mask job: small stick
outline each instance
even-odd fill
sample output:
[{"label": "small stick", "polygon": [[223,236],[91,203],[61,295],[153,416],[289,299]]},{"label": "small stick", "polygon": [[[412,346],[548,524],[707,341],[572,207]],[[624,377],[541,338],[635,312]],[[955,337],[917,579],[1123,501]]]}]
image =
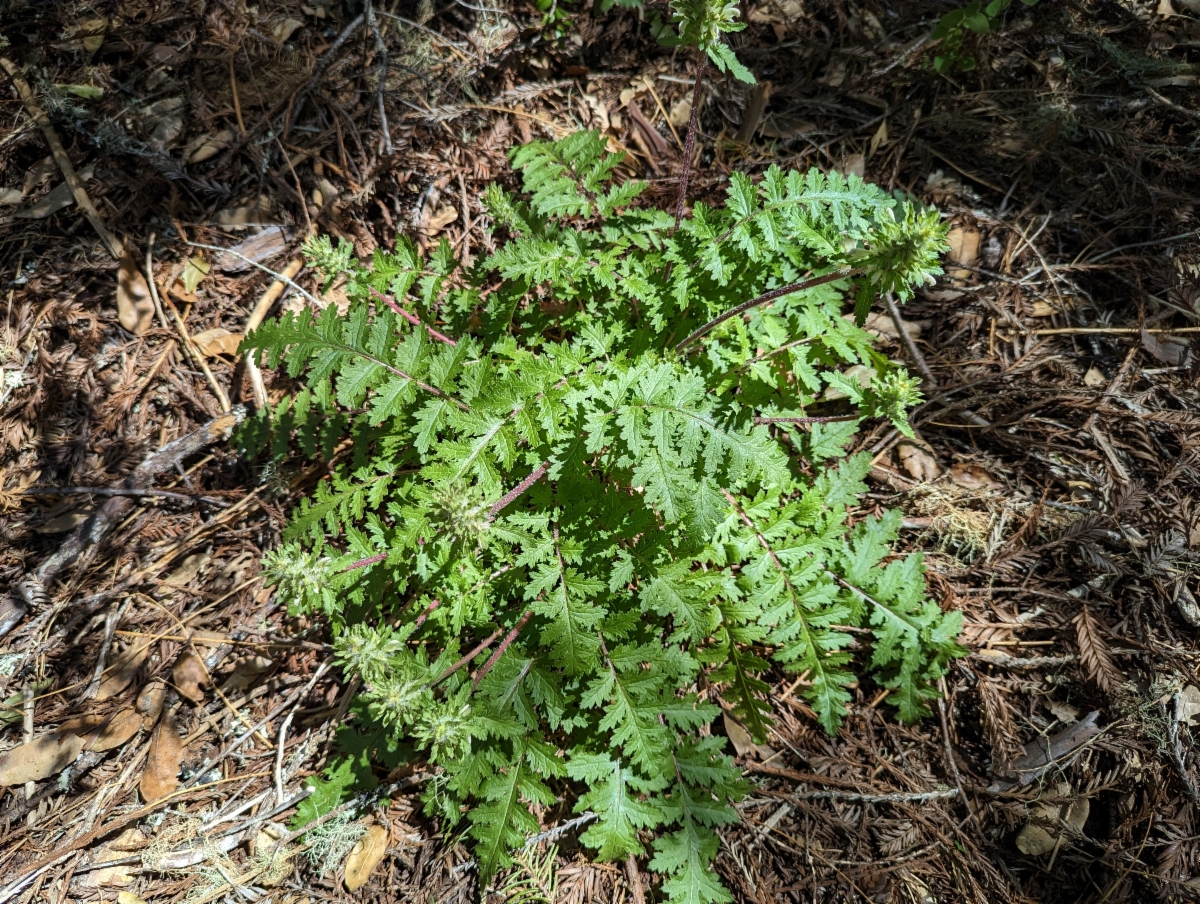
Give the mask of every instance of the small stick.
[{"label": "small stick", "polygon": [[274,776],[276,796],[276,801],[281,802],[285,801],[284,794],[282,769],[285,745],[288,730],[293,719],[299,709],[302,700],[298,700],[281,724],[274,766]]},{"label": "small stick", "polygon": [[365,12],[367,22],[374,36],[377,50],[381,59],[376,96],[385,153],[390,157],[394,153],[389,131],[388,121],[384,104],[384,95],[389,63],[389,55],[377,22],[372,0],[367,0]]},{"label": "small stick", "polygon": [[166,490],[149,488],[107,487],[47,487],[35,486],[25,490],[23,495],[41,495],[45,494],[62,495],[92,495],[112,497],[118,496],[139,497],[160,497],[188,503],[200,502],[222,508],[228,508],[231,503],[211,497],[185,494]]},{"label": "small stick", "polygon": [[[205,360],[203,355],[195,345],[187,331],[185,324],[171,300],[167,297],[166,304],[178,331],[183,341],[182,345],[186,353],[201,370],[214,394],[223,413],[228,414],[231,410],[229,398],[216,380]],[[150,283],[153,297],[157,300],[158,296],[152,273]]]},{"label": "small stick", "polygon": [[787,799],[800,801],[805,800],[831,800],[866,803],[908,803],[959,797],[962,792],[957,788],[920,792],[904,792],[875,794],[841,791],[827,791],[793,792],[778,795]]},{"label": "small stick", "polygon": [[318,299],[290,278],[267,267],[245,256],[233,249],[208,244],[189,241],[184,240],[186,245],[232,255],[265,272],[299,292],[319,307],[321,303]]},{"label": "small stick", "polygon": [[912,337],[906,329],[893,295],[889,292],[884,295],[884,302],[889,315],[896,329],[902,344],[932,391],[938,387],[938,382],[929,367],[924,357],[916,345]]},{"label": "small stick", "polygon": [[[34,718],[36,705],[33,686],[27,682],[22,688],[23,741],[27,744],[34,740]],[[25,801],[28,803],[36,791],[36,781],[27,781],[24,787]]]},{"label": "small stick", "polygon": [[0,57],[0,65],[8,74],[18,92],[28,114],[41,130],[56,162],[78,205],[115,260],[120,261],[123,255],[122,245],[108,229],[84,188],[49,118],[39,106],[29,85],[21,76],[18,67],[6,57]]},{"label": "small stick", "polygon": [[[296,257],[291,260],[281,273],[262,294],[256,303],[242,333],[247,336],[260,325],[275,302],[280,297],[286,284],[290,282],[304,268],[304,257]],[[254,350],[249,350],[243,355],[256,408],[261,411],[267,407],[269,401],[266,394],[265,385],[261,372],[254,358]]]},{"label": "small stick", "polygon": [[118,625],[133,597],[128,595],[120,605],[114,608],[106,618],[101,644],[93,674],[92,680],[82,693],[81,697],[85,700],[92,699],[98,691],[105,671],[105,664]]},{"label": "small stick", "polygon": [[246,133],[235,74],[235,64],[234,59],[235,54],[231,54],[229,61],[229,72],[232,97],[240,135],[244,137]]},{"label": "small stick", "polygon": [[625,862],[625,866],[627,878],[630,888],[631,900],[632,904],[645,904],[645,896],[637,861],[635,856],[632,852],[628,854]]},{"label": "small stick", "polygon": [[1200,332],[1200,327],[1157,328],[1126,327],[1080,328],[1067,327],[1063,328],[1050,328],[1031,330],[1029,334],[1035,336],[1058,335],[1116,335],[1139,334],[1143,332],[1151,334],[1188,334]]},{"label": "small stick", "polygon": [[163,329],[169,332],[170,327],[163,310],[159,296],[154,286],[153,273],[153,260],[152,253],[157,233],[151,232],[148,241],[146,253],[145,267],[152,290],[152,298],[156,314]]},{"label": "small stick", "polygon": [[469,213],[468,198],[464,177],[461,171],[457,175],[460,189],[463,223],[463,234],[461,242],[460,263],[463,268],[470,268],[471,264],[470,253],[470,233],[472,224]]}]

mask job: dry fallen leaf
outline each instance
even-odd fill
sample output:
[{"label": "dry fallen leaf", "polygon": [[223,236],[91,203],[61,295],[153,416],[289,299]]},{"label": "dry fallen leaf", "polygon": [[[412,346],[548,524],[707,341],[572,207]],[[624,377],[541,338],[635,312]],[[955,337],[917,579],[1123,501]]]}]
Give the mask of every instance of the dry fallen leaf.
[{"label": "dry fallen leaf", "polygon": [[172,669],[172,682],[178,691],[191,702],[198,704],[204,703],[205,695],[203,688],[209,684],[209,675],[201,659],[190,650],[186,650],[180,655]]},{"label": "dry fallen leaf", "polygon": [[365,885],[371,873],[382,860],[387,852],[388,832],[383,826],[373,825],[366,832],[351,851],[346,860],[344,884],[347,890],[353,892]]},{"label": "dry fallen leaf", "polygon": [[281,43],[286,42],[296,30],[304,25],[302,21],[291,18],[286,18],[276,24],[272,30],[272,36]]},{"label": "dry fallen leaf", "polygon": [[886,117],[881,123],[871,139],[868,148],[867,156],[868,158],[874,155],[879,147],[887,143],[889,139],[888,127]]},{"label": "dry fallen leaf", "polygon": [[211,266],[203,256],[198,255],[189,259],[179,279],[183,285],[187,294],[193,294],[205,277],[210,272]]},{"label": "dry fallen leaf", "polygon": [[956,485],[966,489],[975,490],[1001,490],[1004,486],[995,479],[981,466],[959,462],[950,467],[950,480]]},{"label": "dry fallen leaf", "polygon": [[217,213],[215,219],[216,224],[226,229],[237,230],[253,227],[278,225],[277,221],[272,217],[269,206],[261,201],[259,205],[233,208],[222,210]]},{"label": "dry fallen leaf", "polygon": [[254,684],[264,675],[271,671],[276,666],[274,661],[260,655],[252,655],[238,661],[232,673],[220,686],[221,693],[229,694],[242,691]]},{"label": "dry fallen leaf", "polygon": [[27,171],[23,185],[22,195],[27,195],[38,187],[58,172],[58,167],[52,155],[47,155]]},{"label": "dry fallen leaf", "polygon": [[101,752],[120,747],[136,735],[142,728],[143,722],[141,714],[132,707],[119,712],[112,717],[89,746],[92,751]]},{"label": "dry fallen leaf", "polygon": [[439,207],[430,218],[428,226],[428,235],[432,237],[458,218],[458,210],[453,206],[448,203]]},{"label": "dry fallen leaf", "polygon": [[210,561],[211,556],[205,552],[187,556],[178,568],[174,570],[164,579],[163,583],[179,587],[185,586],[197,576],[205,565]]},{"label": "dry fallen leaf", "polygon": [[116,297],[120,325],[135,335],[142,335],[150,326],[154,313],[154,308],[148,283],[138,267],[128,247],[124,246],[119,269]]},{"label": "dry fallen leaf", "polygon": [[861,179],[864,176],[866,159],[865,155],[861,153],[854,153],[846,157],[843,165],[840,169],[843,175],[848,176],[856,176]]},{"label": "dry fallen leaf", "polygon": [[86,520],[91,513],[90,509],[68,511],[45,522],[34,530],[40,534],[52,534],[63,533],[73,529]]},{"label": "dry fallen leaf", "polygon": [[1190,683],[1175,694],[1175,717],[1177,721],[1192,725],[1200,713],[1200,689]]},{"label": "dry fallen leaf", "polygon": [[0,787],[7,787],[45,779],[60,772],[73,762],[85,748],[89,734],[97,729],[104,721],[103,717],[93,716],[73,719],[60,725],[56,730],[33,740],[12,748],[0,756]]},{"label": "dry fallen leaf", "polygon": [[207,358],[222,354],[229,355],[236,355],[238,347],[244,337],[242,333],[233,333],[223,328],[218,327],[195,334],[192,338],[199,351]]},{"label": "dry fallen leaf", "polygon": [[1078,708],[1064,702],[1056,701],[1051,700],[1047,704],[1047,708],[1056,719],[1066,724],[1076,723],[1079,719],[1080,712]]},{"label": "dry fallen leaf", "polygon": [[159,799],[174,791],[179,785],[178,775],[183,756],[183,748],[177,731],[173,711],[164,714],[154,731],[150,742],[145,770],[139,785],[139,790],[144,801],[148,803]]},{"label": "dry fallen leaf", "polygon": [[1107,378],[1104,373],[1094,366],[1088,369],[1083,378],[1085,385],[1092,387],[1104,386],[1107,382]]},{"label": "dry fallen leaf", "polygon": [[[21,219],[42,219],[50,216],[60,210],[75,204],[75,199],[73,191],[67,183],[63,182],[55,187],[44,197],[27,209],[15,213],[14,217]],[[93,168],[89,165],[76,172],[81,184],[89,182],[93,174]]]},{"label": "dry fallen leaf", "polygon": [[135,704],[136,711],[142,716],[144,729],[149,730],[156,723],[163,708],[166,690],[165,683],[159,679],[147,684],[139,694]]},{"label": "dry fallen leaf", "polygon": [[[981,235],[979,230],[970,226],[956,226],[949,231],[946,238],[950,247],[946,257],[948,262],[969,266],[977,259],[980,245]],[[949,273],[952,277],[965,280],[972,274],[970,270],[950,268]]]},{"label": "dry fallen leaf", "polygon": [[1055,307],[1048,303],[1043,301],[1034,301],[1032,308],[1032,315],[1036,318],[1041,318],[1053,316],[1058,311]]},{"label": "dry fallen leaf", "polygon": [[149,656],[149,644],[135,642],[119,654],[111,663],[102,680],[95,698],[96,702],[106,700],[120,693],[132,682],[138,671]]},{"label": "dry fallen leaf", "polygon": [[1150,333],[1143,327],[1141,331],[1141,339],[1143,347],[1154,357],[1161,362],[1170,366],[1185,366],[1191,363],[1193,356],[1189,345],[1186,340],[1165,334],[1158,334]]},{"label": "dry fallen leaf", "polygon": [[740,757],[753,752],[756,746],[749,731],[738,722],[727,714],[723,714],[723,722],[726,734],[735,750],[735,754]]},{"label": "dry fallen leaf", "polygon": [[931,482],[941,475],[942,470],[930,446],[919,438],[902,440],[897,447],[897,451],[900,463],[906,473],[919,482]]},{"label": "dry fallen leaf", "polygon": [[685,127],[690,119],[691,109],[691,98],[685,97],[674,103],[669,111],[668,118],[669,123],[677,129],[681,129]]},{"label": "dry fallen leaf", "polygon": [[[229,273],[246,271],[253,266],[252,262],[261,263],[286,250],[290,233],[281,226],[275,225],[266,228],[249,236],[225,252],[216,255],[215,262],[220,271]],[[337,196],[336,194],[324,196],[326,200]]]},{"label": "dry fallen leaf", "polygon": [[118,904],[148,904],[145,900],[133,892],[123,891],[118,893],[117,900]]},{"label": "dry fallen leaf", "polygon": [[1083,797],[1071,798],[1072,790],[1069,784],[1059,783],[1055,789],[1056,796],[1069,799],[1064,802],[1039,804],[1031,813],[1032,821],[1017,835],[1016,847],[1027,856],[1040,856],[1053,850],[1059,843],[1059,834],[1055,829],[1063,823],[1076,832],[1081,832],[1090,813],[1090,801]]},{"label": "dry fallen leaf", "polygon": [[234,144],[236,136],[233,130],[225,129],[211,135],[203,135],[195,139],[186,146],[183,153],[184,158],[187,164],[199,163],[209,159]]},{"label": "dry fallen leaf", "polygon": [[[895,323],[889,314],[878,312],[871,312],[864,322],[863,329],[875,336],[885,343],[895,342],[901,337]],[[923,331],[922,324],[901,319],[901,323],[905,332],[914,339],[919,339]],[[854,314],[847,314],[842,318],[848,322],[854,322]]]}]

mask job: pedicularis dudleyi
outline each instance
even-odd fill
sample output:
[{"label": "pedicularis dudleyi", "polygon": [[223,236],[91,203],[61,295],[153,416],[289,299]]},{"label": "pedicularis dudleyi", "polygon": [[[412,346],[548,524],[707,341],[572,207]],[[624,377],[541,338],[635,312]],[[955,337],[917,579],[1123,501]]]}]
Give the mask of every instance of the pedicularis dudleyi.
[{"label": "pedicularis dudleyi", "polygon": [[[874,350],[871,337],[841,311],[850,296],[859,324],[880,292],[909,297],[912,286],[936,273],[944,232],[937,215],[850,176],[768,170],[758,182],[735,172],[723,207],[697,204],[685,219],[637,203],[643,184],[615,177],[621,160],[595,132],[536,142],[511,152],[524,192],[485,192],[498,251],[467,269],[444,240],[426,259],[405,239],[364,266],[323,237],[308,243],[309,260],[330,280],[343,277],[350,305],[265,323],[244,344],[308,384],[297,396],[261,416],[247,442],[295,443],[308,454],[326,454],[349,437],[350,456],[296,511],[284,546],[267,557],[268,575],[295,611],[328,617],[344,669],[363,681],[359,717],[438,768],[425,793],[429,809],[452,826],[466,816],[483,878],[509,863],[508,851],[539,827],[529,808],[564,799],[599,815],[581,839],[604,860],[646,853],[671,901],[728,900],[710,864],[745,783],[711,723],[725,705],[760,739],[767,733],[767,662],[804,676],[803,693],[827,731],[838,728],[859,670],[871,673],[905,721],[919,718],[956,647],[960,618],[927,599],[919,555],[892,556],[899,514],[850,520],[870,458],[845,453],[861,418],[886,418],[907,432],[904,410],[918,398],[914,380]],[[681,35],[737,74],[719,34],[737,23],[724,3],[677,7]],[[809,418],[804,413],[832,388],[852,418]],[[871,369],[868,386],[842,372],[855,364]]]}]

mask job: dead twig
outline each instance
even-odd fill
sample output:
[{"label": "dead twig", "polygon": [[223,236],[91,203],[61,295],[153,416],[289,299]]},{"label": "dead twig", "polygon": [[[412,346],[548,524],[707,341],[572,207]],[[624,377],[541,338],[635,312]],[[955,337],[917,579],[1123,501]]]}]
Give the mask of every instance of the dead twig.
[{"label": "dead twig", "polygon": [[393,147],[390,135],[388,121],[384,104],[384,96],[389,64],[389,54],[378,24],[372,0],[367,0],[365,12],[367,24],[371,30],[375,40],[377,51],[380,57],[380,63],[376,99],[385,154],[389,157],[393,155]]},{"label": "dead twig", "polygon": [[120,261],[123,255],[123,245],[107,227],[83,186],[49,118],[37,103],[31,88],[21,75],[18,67],[6,57],[0,57],[0,65],[8,74],[18,92],[28,114],[42,131],[53,157],[73,195],[77,204],[114,259]]},{"label": "dead twig", "polygon": [[154,488],[96,487],[51,487],[35,486],[25,490],[23,495],[90,495],[114,497],[118,496],[164,498],[191,504],[201,503],[225,509],[230,503],[213,497],[182,493]]}]

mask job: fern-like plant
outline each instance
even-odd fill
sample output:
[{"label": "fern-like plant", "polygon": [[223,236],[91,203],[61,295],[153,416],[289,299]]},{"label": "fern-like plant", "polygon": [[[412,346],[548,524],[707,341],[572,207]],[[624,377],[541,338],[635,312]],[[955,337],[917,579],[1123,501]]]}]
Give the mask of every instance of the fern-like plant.
[{"label": "fern-like plant", "polygon": [[414,747],[439,773],[424,792],[429,810],[453,827],[466,814],[481,874],[489,878],[539,826],[531,810],[568,797],[599,816],[581,838],[603,860],[645,855],[672,901],[728,901],[712,867],[719,827],[734,820],[745,783],[711,724],[725,704],[761,739],[771,719],[764,676],[771,664],[803,676],[802,691],[827,731],[837,730],[858,674],[870,672],[906,721],[919,718],[956,647],[960,619],[926,598],[921,557],[892,554],[900,516],[852,516],[870,456],[845,453],[861,418],[883,417],[907,432],[904,409],[918,398],[915,381],[873,349],[871,336],[842,311],[849,296],[861,320],[880,291],[909,297],[912,285],[935,274],[944,231],[937,215],[850,176],[768,170],[758,182],[734,173],[723,206],[698,205],[677,225],[673,214],[636,203],[644,185],[617,177],[621,159],[593,132],[533,143],[512,152],[524,191],[486,191],[498,251],[468,270],[444,241],[426,258],[407,239],[363,265],[322,237],[306,246],[313,265],[332,278],[344,275],[351,306],[268,321],[244,343],[307,384],[303,392],[253,421],[247,444],[294,442],[309,455],[343,453],[333,474],[296,511],[283,546],[267,558],[268,573],[293,610],[327,616],[343,668],[363,680],[359,718]]}]

